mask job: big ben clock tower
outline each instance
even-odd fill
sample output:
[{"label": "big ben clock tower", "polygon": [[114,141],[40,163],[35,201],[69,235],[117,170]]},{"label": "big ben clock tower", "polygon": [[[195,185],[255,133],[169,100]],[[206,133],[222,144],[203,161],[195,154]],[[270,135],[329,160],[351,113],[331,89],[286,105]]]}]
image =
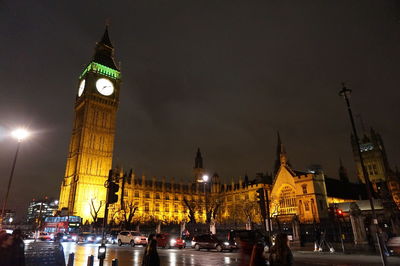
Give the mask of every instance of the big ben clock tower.
[{"label": "big ben clock tower", "polygon": [[[103,37],[96,45],[93,58],[79,77],[74,110],[74,120],[66,166],[65,176],[61,186],[59,209],[67,208],[70,215],[81,216],[84,221],[92,221],[91,208],[99,208],[106,197],[106,190],[104,186],[108,173],[112,166],[112,161],[116,123],[116,115],[118,107],[121,74],[114,60],[114,48],[111,42],[106,27]],[[104,207],[100,207],[99,217],[104,217]]]}]

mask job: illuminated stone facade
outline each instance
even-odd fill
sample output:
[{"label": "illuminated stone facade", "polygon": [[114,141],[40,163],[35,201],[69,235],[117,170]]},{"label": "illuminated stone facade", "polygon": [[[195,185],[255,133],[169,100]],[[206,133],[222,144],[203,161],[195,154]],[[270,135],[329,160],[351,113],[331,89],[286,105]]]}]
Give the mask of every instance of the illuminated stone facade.
[{"label": "illuminated stone facade", "polygon": [[[81,216],[85,220],[91,220],[90,210],[92,206],[99,206],[106,195],[104,183],[112,166],[116,118],[119,98],[120,80],[120,73],[114,61],[114,49],[111,43],[106,29],[102,39],[97,43],[93,59],[78,79],[79,89],[76,98],[74,112],[75,116],[67,160],[65,175],[61,188],[59,207],[68,209],[69,214]],[[104,208],[99,212],[99,217],[104,216]],[[105,79],[107,83],[103,84],[99,83],[100,79]]]}]

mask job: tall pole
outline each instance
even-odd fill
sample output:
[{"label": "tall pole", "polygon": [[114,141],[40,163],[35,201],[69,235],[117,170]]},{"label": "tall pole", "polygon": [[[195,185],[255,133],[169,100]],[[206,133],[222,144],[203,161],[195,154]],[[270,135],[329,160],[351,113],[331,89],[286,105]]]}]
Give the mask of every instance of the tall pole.
[{"label": "tall pole", "polygon": [[368,173],[364,164],[364,160],[361,152],[359,139],[358,136],[355,124],[351,107],[350,102],[348,97],[352,91],[350,89],[346,88],[344,82],[342,89],[339,93],[339,95],[343,96],[345,100],[349,116],[356,145],[357,151],[359,158],[365,182],[365,185],[372,213],[373,220],[373,224],[375,228],[377,241],[381,258],[382,265],[387,265],[386,257],[383,251],[383,243],[380,235],[377,216],[375,210],[372,193],[371,188],[371,184]]},{"label": "tall pole", "polygon": [[206,220],[205,221],[207,225],[208,217],[207,201],[206,188],[206,183],[207,183],[204,179],[204,192],[205,206],[205,210],[206,218],[205,216]]},{"label": "tall pole", "polygon": [[268,228],[268,234],[270,243],[272,243],[271,240],[272,228],[270,216],[270,205],[268,193],[268,190],[264,189],[263,188],[266,201],[266,212]]},{"label": "tall pole", "polygon": [[1,215],[1,222],[0,226],[2,229],[2,225],[4,220],[5,215],[5,211],[8,199],[10,189],[13,177],[17,159],[20,147],[21,141],[22,140],[19,140],[17,146],[16,152],[14,158],[10,175],[7,188],[6,195],[3,203]]}]

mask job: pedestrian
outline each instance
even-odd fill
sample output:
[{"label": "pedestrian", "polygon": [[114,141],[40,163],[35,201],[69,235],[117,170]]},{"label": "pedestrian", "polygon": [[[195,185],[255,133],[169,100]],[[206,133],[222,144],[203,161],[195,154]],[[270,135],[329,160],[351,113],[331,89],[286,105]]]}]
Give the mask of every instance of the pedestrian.
[{"label": "pedestrian", "polygon": [[253,245],[251,254],[250,259],[249,266],[263,266],[267,265],[266,262],[266,260],[264,256],[264,246],[260,243],[254,243]]},{"label": "pedestrian", "polygon": [[24,252],[25,246],[22,237],[22,233],[20,229],[15,229],[12,234],[13,239],[12,252],[12,257],[13,265],[16,266],[25,266],[25,256]]},{"label": "pedestrian", "polygon": [[12,260],[12,250],[13,240],[12,236],[4,231],[0,231],[0,265],[3,266],[9,266],[13,265]]},{"label": "pedestrian", "polygon": [[160,264],[160,260],[157,251],[157,241],[154,234],[150,234],[148,239],[148,243],[145,249],[142,262],[142,266],[159,266]]},{"label": "pedestrian", "polygon": [[275,244],[270,248],[269,262],[271,266],[289,266],[293,265],[293,255],[290,249],[288,235],[283,233],[279,233],[281,234],[278,234],[275,240]]}]

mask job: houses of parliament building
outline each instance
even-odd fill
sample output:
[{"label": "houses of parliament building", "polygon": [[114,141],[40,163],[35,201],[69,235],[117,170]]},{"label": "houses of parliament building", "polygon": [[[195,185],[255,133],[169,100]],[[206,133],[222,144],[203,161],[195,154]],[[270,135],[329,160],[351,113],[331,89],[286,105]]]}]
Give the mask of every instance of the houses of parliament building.
[{"label": "houses of parliament building", "polygon": [[[294,169],[290,164],[284,147],[278,134],[275,168],[273,174],[259,174],[252,179],[246,175],[228,183],[222,182],[217,173],[206,180],[202,178],[206,173],[200,149],[196,153],[192,175],[185,184],[171,179],[142,176],[138,176],[133,172],[125,173],[120,169],[117,175],[119,185],[118,202],[109,206],[109,219],[118,222],[122,211],[128,207],[135,210],[134,218],[142,221],[153,220],[172,222],[192,221],[206,222],[206,210],[211,210],[212,218],[218,222],[261,223],[261,218],[256,195],[256,190],[263,187],[267,191],[271,216],[286,218],[296,215],[302,224],[328,218],[328,205],[334,203],[357,201],[365,197],[363,179],[358,160],[356,162],[360,184],[350,182],[344,167],[340,163],[339,172],[339,179],[329,178],[319,169],[300,171]],[[61,186],[59,208],[71,215],[81,216],[84,222],[93,222],[93,212],[98,212],[98,217],[103,217],[106,197],[106,189],[104,185],[112,168],[112,162],[121,79],[120,70],[114,59],[114,49],[106,28],[101,40],[96,44],[93,58],[79,76],[74,108],[74,121],[67,159],[65,173]],[[369,136],[365,135],[361,148],[373,184],[388,184],[389,193],[396,203],[400,203],[399,175],[390,170],[382,140],[376,132],[372,130]],[[353,150],[356,159],[358,150]],[[375,185],[376,191],[381,187]]]}]

